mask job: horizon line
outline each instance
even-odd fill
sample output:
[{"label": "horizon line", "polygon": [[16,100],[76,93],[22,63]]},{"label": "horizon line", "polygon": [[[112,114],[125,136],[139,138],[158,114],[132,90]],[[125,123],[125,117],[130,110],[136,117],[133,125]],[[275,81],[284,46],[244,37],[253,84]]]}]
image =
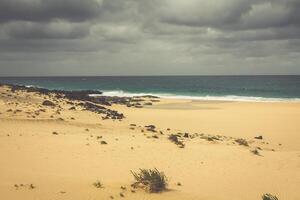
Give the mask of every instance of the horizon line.
[{"label": "horizon line", "polygon": [[0,78],[42,78],[61,77],[233,77],[242,76],[246,77],[255,76],[300,76],[300,74],[260,74],[248,75],[242,74],[244,75],[51,75],[47,76],[41,75],[27,76],[29,75],[19,76],[20,75],[14,76],[0,76]]}]

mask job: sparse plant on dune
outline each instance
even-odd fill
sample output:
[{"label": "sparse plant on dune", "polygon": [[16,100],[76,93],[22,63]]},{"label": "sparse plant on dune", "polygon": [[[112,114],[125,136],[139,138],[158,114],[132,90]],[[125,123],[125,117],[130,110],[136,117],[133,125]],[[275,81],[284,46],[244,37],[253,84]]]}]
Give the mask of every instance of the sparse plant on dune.
[{"label": "sparse plant on dune", "polygon": [[178,137],[177,135],[171,134],[168,138],[169,140],[175,143],[175,144],[179,142]]},{"label": "sparse plant on dune", "polygon": [[99,181],[97,181],[93,183],[93,187],[94,186],[97,188],[103,188],[103,184]]},{"label": "sparse plant on dune", "polygon": [[255,155],[261,156],[259,155],[261,155],[257,148],[253,149],[249,151]]},{"label": "sparse plant on dune", "polygon": [[237,142],[239,145],[248,146],[250,145],[248,143],[247,140],[240,138],[238,139],[236,139],[235,142]]},{"label": "sparse plant on dune", "polygon": [[278,200],[278,198],[277,197],[270,194],[265,194],[263,195],[262,196],[262,200]]},{"label": "sparse plant on dune", "polygon": [[136,182],[131,185],[134,187],[141,187],[145,189],[147,191],[151,193],[155,193],[164,191],[167,187],[167,178],[164,173],[159,171],[155,168],[153,169],[140,169],[140,172],[135,172],[131,171],[132,175],[133,175],[136,181]]},{"label": "sparse plant on dune", "polygon": [[177,147],[184,148],[184,146],[185,146],[183,142],[178,139],[179,136],[174,134],[170,134],[172,135],[169,135],[168,139],[172,142],[176,144],[177,145],[179,146]]}]

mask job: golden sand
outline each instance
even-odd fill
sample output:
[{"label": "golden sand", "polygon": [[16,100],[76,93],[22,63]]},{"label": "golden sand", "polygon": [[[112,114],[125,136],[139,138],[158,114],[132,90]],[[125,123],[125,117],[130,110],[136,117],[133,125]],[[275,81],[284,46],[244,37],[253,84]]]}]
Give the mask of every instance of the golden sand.
[{"label": "golden sand", "polygon": [[[60,99],[56,104],[61,106],[61,109],[42,106],[42,101],[48,99],[55,101],[52,97],[31,93],[19,92],[13,93],[6,87],[0,87],[0,200],[31,200],[35,199],[50,200],[78,200],[114,199],[190,200],[259,200],[264,193],[274,194],[281,200],[300,200],[300,103],[277,103],[198,101],[162,99],[153,105],[142,108],[128,108],[119,104],[111,107],[121,112],[127,117],[122,121],[102,120],[100,115],[83,110],[79,107],[75,110],[68,110],[72,106]],[[168,191],[157,194],[151,194],[139,189],[132,194],[130,186],[134,181],[130,171],[142,168],[153,168],[155,167],[164,172],[169,180]],[[186,147],[180,148],[168,140],[168,135],[187,132],[192,137],[182,139]],[[235,141],[238,137],[248,140],[249,147],[238,145]],[[154,124],[158,133],[147,132],[144,126]],[[101,181],[103,188],[97,188],[92,185],[97,180]],[[249,151],[259,147],[260,157]],[[207,141],[207,137],[217,136],[219,140]],[[254,136],[263,135],[263,140],[254,139]],[[136,123],[136,127],[129,126]],[[106,145],[99,142],[106,141]],[[125,197],[120,196],[121,191]],[[126,190],[120,189],[125,186]],[[176,185],[180,182],[181,186]]]}]

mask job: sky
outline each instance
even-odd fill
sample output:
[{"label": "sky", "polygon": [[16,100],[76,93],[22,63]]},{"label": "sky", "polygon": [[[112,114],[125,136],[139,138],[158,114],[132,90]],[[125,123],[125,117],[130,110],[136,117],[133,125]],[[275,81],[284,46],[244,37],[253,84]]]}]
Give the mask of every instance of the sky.
[{"label": "sky", "polygon": [[0,76],[73,76],[96,75],[102,76],[111,75],[255,75],[300,74],[300,0],[294,0],[126,0],[0,0]]}]

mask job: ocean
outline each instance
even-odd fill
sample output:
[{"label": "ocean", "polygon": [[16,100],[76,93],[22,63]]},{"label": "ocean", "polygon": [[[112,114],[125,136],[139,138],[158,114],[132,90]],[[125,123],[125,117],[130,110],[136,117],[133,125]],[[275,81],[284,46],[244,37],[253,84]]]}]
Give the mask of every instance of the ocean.
[{"label": "ocean", "polygon": [[49,89],[76,90],[98,90],[102,91],[104,95],[113,96],[127,96],[150,95],[155,95],[160,97],[185,99],[214,100],[249,101],[300,101],[300,76],[125,76],[118,77],[114,76],[97,76],[93,77],[0,77],[0,83],[21,84],[21,85],[41,87]]}]

